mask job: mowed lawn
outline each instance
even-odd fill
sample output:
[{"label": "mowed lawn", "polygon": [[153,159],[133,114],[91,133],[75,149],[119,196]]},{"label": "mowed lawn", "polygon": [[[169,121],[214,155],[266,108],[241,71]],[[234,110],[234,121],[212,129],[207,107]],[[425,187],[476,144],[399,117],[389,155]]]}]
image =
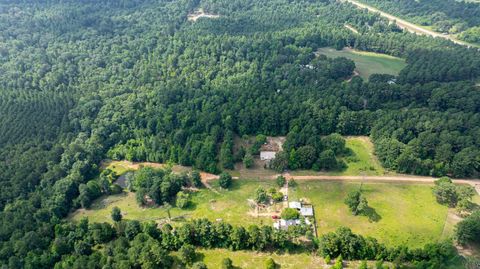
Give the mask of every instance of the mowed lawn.
[{"label": "mowed lawn", "polygon": [[[337,175],[356,176],[365,175],[371,176],[384,175],[387,173],[374,154],[374,147],[368,136],[353,136],[351,137],[345,137],[346,143],[346,147],[351,150],[352,154],[342,158],[347,165],[346,169],[342,171],[318,172],[310,170],[298,170],[289,172],[293,175],[301,176],[308,175]],[[388,172],[388,174],[393,174],[393,172]]]},{"label": "mowed lawn", "polygon": [[370,206],[376,212],[378,220],[371,220],[366,216],[353,216],[345,204],[344,200],[348,192],[360,187],[360,183],[356,182],[320,181],[304,181],[299,183],[298,187],[289,190],[289,195],[291,199],[307,198],[315,207],[315,216],[319,234],[335,231],[340,226],[345,226],[350,228],[356,233],[375,238],[389,246],[397,246],[402,244],[412,247],[421,247],[427,243],[435,242],[441,239],[448,211],[447,207],[438,204],[432,194],[431,185],[424,184],[364,183],[362,188]]},{"label": "mowed lawn", "polygon": [[[233,225],[241,225],[246,226],[252,224],[260,224],[270,225],[273,223],[271,218],[265,217],[256,218],[248,214],[250,207],[248,199],[253,199],[256,187],[262,186],[267,189],[275,186],[274,180],[234,180],[230,190],[221,190],[218,186],[218,181],[212,181],[211,183],[220,193],[216,193],[208,189],[202,189],[198,192],[192,193],[192,202],[190,207],[184,210],[175,207],[170,210],[171,217],[178,221],[181,221],[186,219],[207,218],[213,221],[220,219]],[[87,217],[93,222],[112,222],[110,215],[112,208],[115,206],[119,207],[124,215],[124,219],[134,219],[143,221],[150,220],[158,221],[168,217],[167,211],[163,207],[151,208],[145,208],[138,206],[135,200],[135,193],[122,193],[124,194],[101,197],[94,202],[90,209],[86,210],[80,209],[71,214],[69,218],[73,220],[78,220],[83,217]]]},{"label": "mowed lawn", "polygon": [[383,74],[398,75],[401,70],[406,66],[405,60],[403,59],[384,54],[375,53],[371,52],[360,51],[346,48],[340,51],[336,50],[332,48],[320,48],[318,51],[319,54],[323,54],[329,57],[344,57],[350,59],[354,61],[356,66],[356,70],[362,78],[367,79],[373,74]]}]

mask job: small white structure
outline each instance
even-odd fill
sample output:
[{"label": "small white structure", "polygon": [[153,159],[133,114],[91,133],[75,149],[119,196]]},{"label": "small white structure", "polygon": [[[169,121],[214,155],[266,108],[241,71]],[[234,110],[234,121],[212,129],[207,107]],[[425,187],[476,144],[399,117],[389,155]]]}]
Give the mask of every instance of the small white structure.
[{"label": "small white structure", "polygon": [[275,159],[277,153],[282,151],[282,146],[285,141],[285,137],[267,137],[266,143],[263,144],[260,148],[260,158],[262,161],[266,161],[267,165],[271,160]]},{"label": "small white structure", "polygon": [[303,207],[302,206],[300,202],[296,201],[291,201],[293,202],[289,202],[289,208],[293,208],[299,210]]},{"label": "small white structure", "polygon": [[260,154],[260,159],[265,161],[266,160],[271,160],[275,159],[275,156],[277,152],[271,151],[261,151]]},{"label": "small white structure", "polygon": [[280,229],[287,230],[289,226],[291,226],[300,225],[301,223],[299,219],[291,220],[287,220],[281,219],[279,220],[273,224],[273,225],[275,229]]},{"label": "small white structure", "polygon": [[300,214],[305,217],[308,217],[313,216],[313,208],[311,207],[301,207],[300,210]]}]

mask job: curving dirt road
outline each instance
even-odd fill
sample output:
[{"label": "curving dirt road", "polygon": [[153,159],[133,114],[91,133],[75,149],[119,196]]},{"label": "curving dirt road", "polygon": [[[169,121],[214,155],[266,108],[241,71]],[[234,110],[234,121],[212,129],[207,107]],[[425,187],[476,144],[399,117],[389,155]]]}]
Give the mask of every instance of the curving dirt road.
[{"label": "curving dirt road", "polygon": [[339,0],[343,2],[348,2],[362,9],[367,9],[372,12],[379,13],[381,16],[386,18],[391,21],[395,21],[400,28],[408,30],[410,32],[424,35],[428,35],[434,37],[438,37],[442,38],[447,39],[457,44],[463,45],[469,47],[473,46],[465,42],[459,40],[451,36],[446,34],[442,34],[434,31],[429,30],[419,26],[380,10],[369,5],[364,4],[359,2],[355,0]]}]

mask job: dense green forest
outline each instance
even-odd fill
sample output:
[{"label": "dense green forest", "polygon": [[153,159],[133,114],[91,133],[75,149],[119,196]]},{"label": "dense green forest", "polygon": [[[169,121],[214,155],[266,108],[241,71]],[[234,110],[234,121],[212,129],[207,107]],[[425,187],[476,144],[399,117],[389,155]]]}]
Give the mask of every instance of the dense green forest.
[{"label": "dense green forest", "polygon": [[480,4],[476,2],[449,0],[431,0],[427,1],[405,0],[398,1],[390,0],[362,0],[361,2],[367,3],[393,14],[409,19],[418,24],[432,27],[436,31],[444,33],[459,34],[459,39],[473,43],[480,43]]},{"label": "dense green forest", "polygon": [[[343,135],[372,135],[379,158],[386,167],[401,172],[425,175],[467,177],[477,176],[480,170],[480,93],[472,81],[480,76],[480,52],[455,45],[447,41],[405,33],[378,16],[334,1],[242,0],[191,0],[25,1],[9,0],[0,3],[0,166],[0,263],[3,268],[104,268],[168,268],[166,256],[170,250],[180,248],[181,240],[171,249],[159,243],[158,231],[143,231],[151,234],[133,238],[140,230],[139,224],[128,224],[131,228],[81,222],[77,227],[62,220],[72,209],[87,205],[97,195],[112,191],[104,182],[96,182],[100,161],[105,158],[177,163],[216,173],[231,161],[233,137],[247,135],[288,135],[286,167],[309,168],[318,162],[317,169],[338,168],[334,158],[342,153],[342,142],[335,133]],[[408,64],[393,84],[390,77],[376,76],[367,82],[356,76],[348,83],[354,67],[350,60],[315,57],[314,52],[319,48],[328,46],[340,49],[347,46],[361,50],[384,53],[405,58]],[[214,19],[202,18],[195,22],[187,21],[187,14],[200,7],[221,17]],[[345,22],[357,29],[359,34],[344,28]],[[135,264],[121,260],[128,253]],[[411,255],[419,262],[429,258]],[[132,236],[123,234],[132,228]]]}]

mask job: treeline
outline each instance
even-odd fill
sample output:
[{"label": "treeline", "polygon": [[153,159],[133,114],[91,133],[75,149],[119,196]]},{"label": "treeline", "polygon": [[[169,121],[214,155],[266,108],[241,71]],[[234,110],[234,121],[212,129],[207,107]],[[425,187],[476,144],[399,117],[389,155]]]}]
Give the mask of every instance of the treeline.
[{"label": "treeline", "polygon": [[128,180],[128,186],[131,191],[135,192],[137,203],[142,206],[147,204],[150,199],[155,205],[174,204],[176,195],[181,191],[182,187],[194,185],[193,180],[189,178],[186,174],[175,174],[168,170],[155,169],[148,167],[143,167],[132,175]]},{"label": "treeline", "polygon": [[456,249],[451,243],[447,242],[426,245],[421,249],[410,249],[404,246],[393,248],[386,247],[384,244],[379,243],[376,239],[355,234],[348,228],[341,227],[334,232],[327,233],[319,238],[319,253],[324,257],[334,258],[339,256],[348,260],[365,260],[388,261],[392,262],[395,267],[406,268],[448,268],[449,264],[455,264],[459,262]]},{"label": "treeline", "polygon": [[[270,249],[287,251],[299,248],[297,240],[302,234],[294,229],[285,230],[276,230],[269,226],[260,226],[252,225],[247,228],[235,226],[222,222],[211,222],[205,219],[200,219],[185,223],[174,228],[168,224],[158,228],[156,223],[121,220],[116,221],[113,226],[107,223],[89,223],[87,219],[83,219],[77,224],[68,223],[55,225],[55,238],[45,259],[60,258],[55,264],[55,268],[114,268],[154,266],[156,268],[171,268],[174,262],[173,251],[178,251],[180,263],[191,264],[195,257],[194,247],[188,252],[192,255],[187,255],[186,250],[192,246],[206,248],[221,248],[233,250],[246,250],[263,251]],[[347,260],[375,260],[390,261],[399,266],[406,266],[412,264],[414,268],[443,268],[451,262],[456,256],[455,248],[447,243],[443,243],[427,245],[422,249],[410,250],[406,247],[388,248],[371,238],[367,238],[354,234],[347,228],[340,228],[334,233],[329,233],[320,237],[319,241],[309,247],[304,246],[305,250],[316,250],[318,245],[318,253],[325,257],[336,257],[340,256]],[[103,248],[96,248],[97,245],[103,245]]]},{"label": "treeline", "polygon": [[323,137],[315,133],[315,130],[300,130],[297,127],[287,134],[287,138],[283,146],[283,151],[277,154],[271,165],[273,169],[281,172],[288,168],[293,170],[298,169],[312,169],[316,171],[325,170],[339,170],[346,168],[346,164],[341,160],[338,157],[350,154],[345,146],[345,140],[340,134],[334,134]]},{"label": "treeline", "polygon": [[[107,223],[89,223],[87,219],[83,219],[77,224],[70,223],[55,225],[55,238],[46,257],[53,261],[58,258],[58,262],[49,264],[57,268],[143,268],[147,267],[160,268],[171,268],[174,261],[172,251],[180,251],[180,262],[184,264],[190,264],[194,257],[195,250],[192,249],[193,257],[183,255],[184,250],[190,246],[206,248],[223,248],[233,250],[246,250],[263,251],[267,249],[285,250],[299,248],[295,241],[301,234],[293,230],[289,231],[275,230],[270,226],[259,226],[253,225],[246,228],[239,226],[233,226],[224,222],[211,222],[206,219],[200,219],[180,225],[174,228],[170,224],[166,224],[159,228],[155,222],[148,222],[128,221],[124,220],[115,222],[113,226]],[[103,249],[96,249],[97,245],[103,245]]]}]

